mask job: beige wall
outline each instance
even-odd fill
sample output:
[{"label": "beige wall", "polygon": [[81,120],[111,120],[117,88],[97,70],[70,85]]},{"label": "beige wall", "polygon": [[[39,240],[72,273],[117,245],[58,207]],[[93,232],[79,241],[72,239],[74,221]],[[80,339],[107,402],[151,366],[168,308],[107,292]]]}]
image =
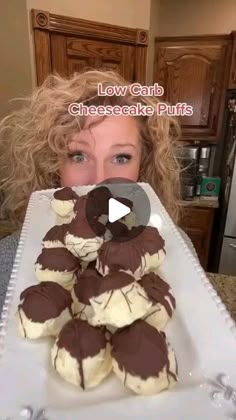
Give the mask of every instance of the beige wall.
[{"label": "beige wall", "polygon": [[27,22],[26,0],[1,0],[0,25],[0,55],[1,59],[0,68],[0,79],[1,83],[0,92],[0,119],[3,117],[16,107],[16,102],[10,103],[8,101],[16,97],[19,97],[29,93],[32,85],[30,65],[29,40]]},{"label": "beige wall", "polygon": [[177,36],[192,35],[219,34],[229,33],[233,30],[236,30],[236,0],[161,0],[158,27],[159,25],[159,36]]},{"label": "beige wall", "polygon": [[53,13],[95,21],[129,27],[147,29],[149,28],[150,8],[151,0],[27,0],[27,9],[29,10],[32,8],[44,10]]}]

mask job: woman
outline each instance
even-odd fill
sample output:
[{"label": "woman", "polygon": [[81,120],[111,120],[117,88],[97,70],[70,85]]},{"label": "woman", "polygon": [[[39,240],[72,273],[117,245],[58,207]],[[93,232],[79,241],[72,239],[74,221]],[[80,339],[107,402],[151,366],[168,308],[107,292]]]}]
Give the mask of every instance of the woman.
[{"label": "woman", "polygon": [[72,116],[68,111],[68,106],[72,103],[82,103],[88,106],[108,105],[131,106],[139,103],[152,106],[155,111],[158,97],[134,96],[127,90],[124,96],[98,96],[98,83],[105,89],[108,86],[127,86],[128,84],[121,76],[113,72],[88,71],[81,74],[74,74],[70,79],[64,79],[58,76],[50,76],[41,87],[36,89],[30,97],[25,99],[22,108],[4,119],[0,125],[0,191],[4,192],[0,215],[0,220],[10,222],[17,233],[0,240],[0,309],[9,279],[21,227],[30,195],[35,190],[64,186],[96,184],[110,178],[121,177],[136,181],[144,181],[151,184],[174,221],[178,223],[179,211],[179,179],[180,169],[173,153],[180,134],[179,126],[175,118],[164,115],[138,116]]}]

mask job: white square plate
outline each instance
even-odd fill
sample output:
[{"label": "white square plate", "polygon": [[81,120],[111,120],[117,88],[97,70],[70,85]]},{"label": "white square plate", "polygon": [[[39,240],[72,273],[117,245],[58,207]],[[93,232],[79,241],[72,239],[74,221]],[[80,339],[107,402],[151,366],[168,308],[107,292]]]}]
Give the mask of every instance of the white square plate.
[{"label": "white square plate", "polygon": [[[50,358],[50,347],[52,343],[50,339],[31,341],[20,338],[17,334],[15,316],[20,294],[23,289],[37,282],[34,273],[34,263],[41,250],[42,238],[51,227],[57,223],[57,218],[51,208],[50,203],[54,190],[46,190],[33,193],[29,203],[3,311],[0,327],[0,420],[30,419],[35,420],[55,420],[102,419],[169,420],[173,419],[184,420],[218,420],[236,418],[236,326],[214,289],[209,282],[203,270],[191,252],[151,187],[147,184],[141,183],[149,198],[151,205],[150,225],[156,226],[165,240],[167,256],[159,271],[160,276],[170,284],[176,297],[177,309],[166,330],[167,336],[176,353],[179,369],[179,382],[174,389],[154,396],[146,397],[135,396],[125,389],[116,377],[112,375],[94,390],[82,392],[63,381],[51,367]],[[93,186],[74,188],[79,195],[87,193]],[[46,409],[44,415],[39,415],[42,408]],[[136,190],[131,186],[131,193],[137,194]]]}]

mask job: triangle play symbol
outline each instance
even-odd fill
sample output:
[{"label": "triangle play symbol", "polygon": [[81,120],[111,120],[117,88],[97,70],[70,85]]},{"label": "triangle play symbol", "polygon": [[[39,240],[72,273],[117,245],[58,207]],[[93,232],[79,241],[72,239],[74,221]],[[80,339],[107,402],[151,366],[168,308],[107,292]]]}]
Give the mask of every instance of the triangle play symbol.
[{"label": "triangle play symbol", "polygon": [[129,207],[123,204],[117,200],[113,198],[110,198],[108,204],[108,218],[110,223],[116,222],[118,220],[130,213],[130,211],[131,211]]}]

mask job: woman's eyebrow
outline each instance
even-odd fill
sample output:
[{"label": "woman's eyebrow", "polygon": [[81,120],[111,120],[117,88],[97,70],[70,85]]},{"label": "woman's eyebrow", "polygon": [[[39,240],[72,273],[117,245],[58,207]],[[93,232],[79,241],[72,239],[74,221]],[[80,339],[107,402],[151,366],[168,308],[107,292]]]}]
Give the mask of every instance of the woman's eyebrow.
[{"label": "woman's eyebrow", "polygon": [[72,150],[79,150],[77,149],[81,147],[90,148],[91,146],[88,141],[82,140],[74,140],[69,143],[69,148]]},{"label": "woman's eyebrow", "polygon": [[89,142],[84,140],[74,140],[70,143],[75,144],[76,144],[87,145],[85,146],[89,145]]},{"label": "woman's eyebrow", "polygon": [[119,147],[131,147],[135,148],[135,145],[131,143],[118,143],[116,144],[115,144],[111,146],[112,148]]}]

